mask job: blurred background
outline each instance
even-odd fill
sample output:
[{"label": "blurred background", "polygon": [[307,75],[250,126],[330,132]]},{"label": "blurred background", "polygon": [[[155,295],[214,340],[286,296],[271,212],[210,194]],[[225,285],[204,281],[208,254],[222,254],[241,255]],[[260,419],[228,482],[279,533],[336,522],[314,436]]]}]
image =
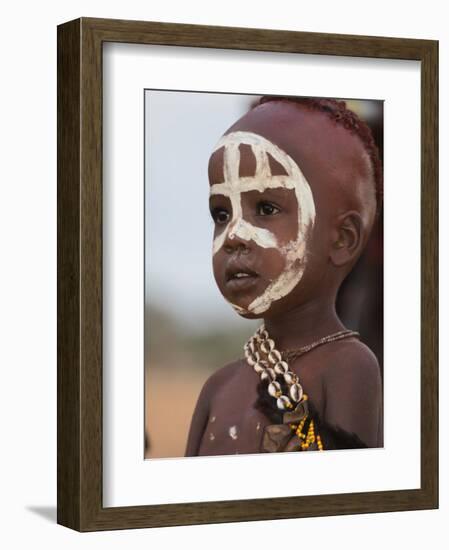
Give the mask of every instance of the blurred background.
[{"label": "blurred background", "polygon": [[[261,322],[241,319],[224,300],[216,287],[212,270],[212,247],[213,223],[208,210],[208,186],[207,169],[209,156],[220,136],[258,100],[260,96],[229,94],[146,90],[145,95],[145,458],[159,458],[184,456],[190,422],[199,393],[205,381],[214,371],[243,355],[242,346]],[[382,366],[383,320],[383,248],[382,215],[380,215],[365,253],[343,285],[338,297],[337,308],[346,327],[359,331],[364,341],[374,350]],[[383,101],[346,100],[349,108],[353,110],[371,126],[381,154],[383,149]]]}]

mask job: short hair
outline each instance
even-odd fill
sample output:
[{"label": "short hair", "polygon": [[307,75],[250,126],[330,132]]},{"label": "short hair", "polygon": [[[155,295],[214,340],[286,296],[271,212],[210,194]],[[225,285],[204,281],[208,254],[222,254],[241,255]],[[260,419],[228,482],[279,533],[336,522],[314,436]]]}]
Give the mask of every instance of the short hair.
[{"label": "short hair", "polygon": [[346,102],[340,100],[324,98],[298,97],[290,96],[263,96],[254,107],[273,101],[290,102],[300,105],[311,111],[318,111],[325,114],[336,123],[340,125],[353,134],[357,135],[361,141],[369,157],[373,171],[375,189],[376,205],[376,211],[379,215],[383,197],[383,172],[380,160],[378,148],[373,137],[371,129],[366,122],[361,119],[358,115],[346,107]]}]

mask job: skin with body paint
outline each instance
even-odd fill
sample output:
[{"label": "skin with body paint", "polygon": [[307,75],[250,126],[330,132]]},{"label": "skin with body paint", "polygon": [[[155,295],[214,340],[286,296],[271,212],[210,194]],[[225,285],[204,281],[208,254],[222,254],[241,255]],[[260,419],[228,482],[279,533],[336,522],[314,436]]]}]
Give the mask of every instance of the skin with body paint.
[{"label": "skin with body paint", "polygon": [[[271,304],[289,294],[301,279],[305,266],[305,255],[306,241],[315,219],[315,207],[310,187],[300,169],[291,157],[270,141],[254,133],[237,131],[226,135],[216,146],[216,151],[222,152],[223,182],[211,185],[211,211],[218,233],[214,240],[213,251],[215,257],[228,249],[231,242],[252,243],[257,247],[274,250],[283,262],[283,269],[279,276],[271,279],[265,289],[248,304],[239,305],[235,302],[242,290],[262,285],[259,274],[242,259],[231,259],[223,271],[218,260],[214,271],[217,276],[217,283],[225,298],[229,299],[237,313],[258,315],[269,311]],[[282,217],[289,233],[293,229],[292,235],[279,234],[279,228],[272,222]],[[255,166],[253,173],[246,174],[252,161]],[[278,197],[283,209],[273,200]],[[225,284],[221,278],[224,274]]]},{"label": "skin with body paint", "polygon": [[[209,161],[210,209],[215,225],[213,248],[213,264],[215,280],[224,297],[240,315],[246,318],[262,318],[278,349],[295,349],[345,328],[335,313],[335,301],[338,288],[359,257],[366,243],[374,220],[376,205],[372,169],[368,156],[360,139],[332,121],[324,114],[287,101],[275,101],[257,106],[233,125],[218,143]],[[323,420],[359,437],[368,447],[382,446],[382,418],[380,374],[376,358],[366,346],[356,339],[349,339],[319,347],[294,361],[289,367],[298,375],[302,385]],[[219,370],[209,378],[200,394],[191,425],[185,456],[252,453],[259,452],[264,427],[271,423],[256,407],[258,376],[242,359]]]}]

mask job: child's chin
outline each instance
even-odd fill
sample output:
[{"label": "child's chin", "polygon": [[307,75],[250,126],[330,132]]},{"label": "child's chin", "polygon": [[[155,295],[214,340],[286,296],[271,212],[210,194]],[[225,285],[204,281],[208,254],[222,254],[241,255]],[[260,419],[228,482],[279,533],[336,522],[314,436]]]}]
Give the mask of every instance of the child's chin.
[{"label": "child's chin", "polygon": [[263,316],[260,314],[256,314],[249,311],[233,304],[233,307],[237,314],[243,318],[250,320],[262,318]]},{"label": "child's chin", "polygon": [[261,319],[264,317],[264,313],[256,313],[252,312],[249,308],[251,304],[254,299],[254,297],[249,298],[245,297],[239,300],[231,299],[227,296],[225,296],[226,299],[231,306],[238,315],[246,319],[252,320],[255,319]]}]

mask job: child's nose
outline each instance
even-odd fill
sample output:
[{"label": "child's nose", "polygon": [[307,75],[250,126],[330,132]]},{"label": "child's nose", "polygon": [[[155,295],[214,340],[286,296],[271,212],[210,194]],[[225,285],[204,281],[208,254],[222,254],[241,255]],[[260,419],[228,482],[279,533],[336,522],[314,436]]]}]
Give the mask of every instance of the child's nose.
[{"label": "child's nose", "polygon": [[228,234],[227,234],[229,239],[232,240],[239,236],[239,231],[241,232],[242,226],[243,228],[242,218],[239,217],[239,218],[232,220],[228,228]]},{"label": "child's nose", "polygon": [[230,225],[228,229],[226,238],[224,244],[224,248],[226,252],[231,253],[237,249],[241,249],[243,251],[249,251],[249,241],[244,238],[243,235],[244,224],[242,220],[238,219],[233,221]]}]

